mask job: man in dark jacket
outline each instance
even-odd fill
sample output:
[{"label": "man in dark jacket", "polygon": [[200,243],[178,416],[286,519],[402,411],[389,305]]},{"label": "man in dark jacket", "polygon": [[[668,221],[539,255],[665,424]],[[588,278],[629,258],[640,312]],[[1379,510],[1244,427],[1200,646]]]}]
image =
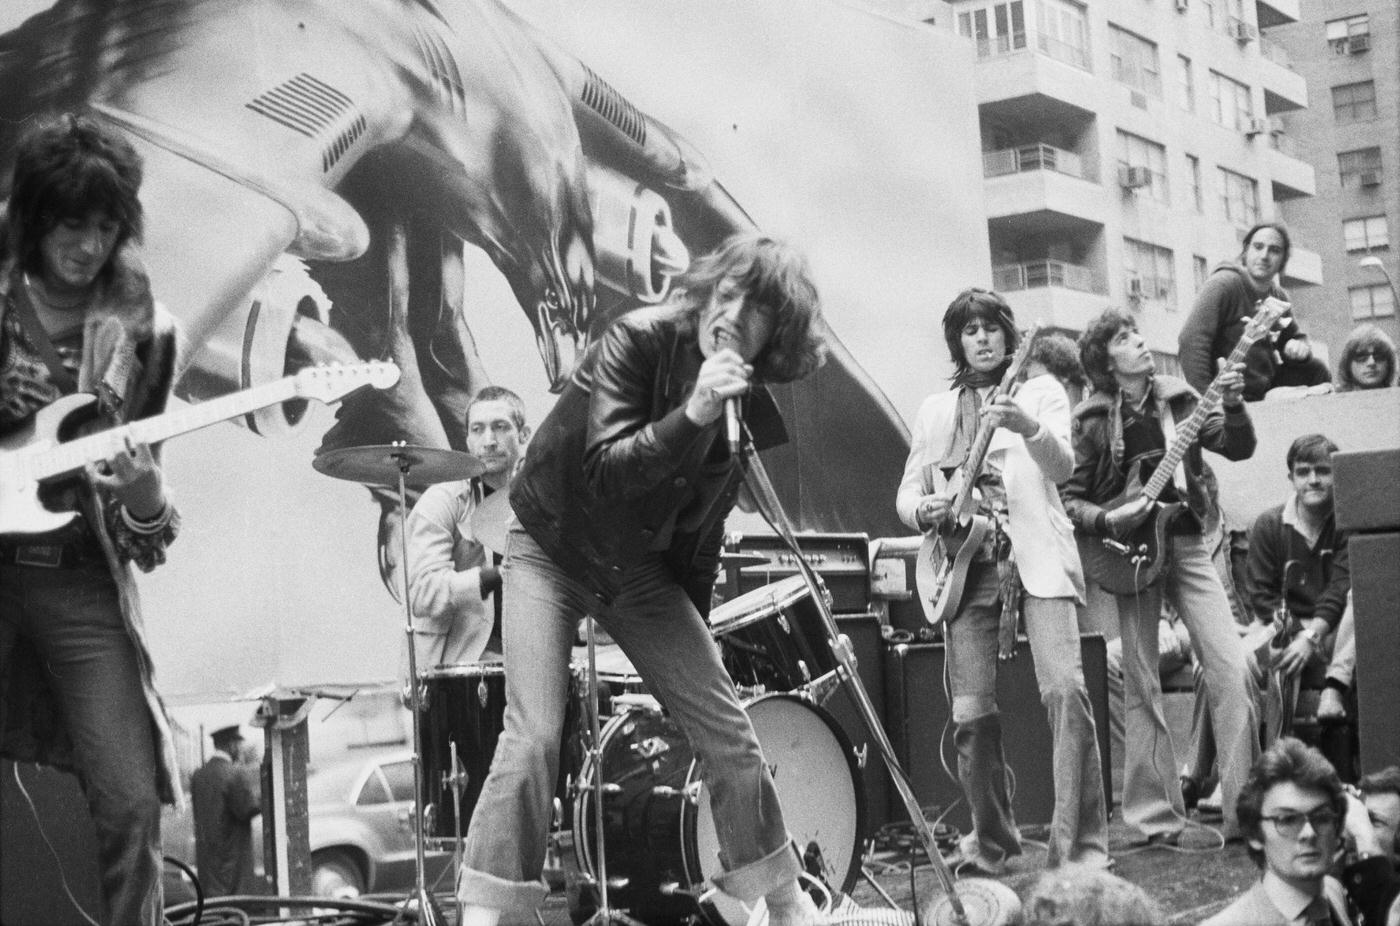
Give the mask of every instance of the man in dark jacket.
[{"label": "man in dark jacket", "polygon": [[[1207,279],[1179,333],[1179,358],[1185,380],[1196,390],[1203,393],[1215,375],[1217,359],[1228,356],[1243,333],[1247,317],[1252,316],[1258,303],[1269,296],[1287,303],[1289,296],[1277,283],[1287,264],[1292,244],[1285,228],[1273,222],[1253,226],[1246,234],[1238,260],[1219,264]],[[1291,314],[1285,313],[1273,326],[1269,335],[1252,345],[1244,360],[1244,400],[1260,401],[1271,388],[1282,386],[1312,387],[1331,382],[1327,365],[1313,356],[1310,343]]]},{"label": "man in dark jacket", "polygon": [[205,895],[210,897],[254,893],[255,885],[253,870],[251,821],[262,809],[248,769],[240,762],[243,750],[243,738],[238,724],[215,730],[212,736],[215,751],[208,761],[192,775],[190,786],[194,813],[197,872]]},{"label": "man in dark jacket", "polygon": [[1158,665],[1158,625],[1163,595],[1169,596],[1190,633],[1192,647],[1204,673],[1219,754],[1227,836],[1239,836],[1233,807],[1258,752],[1257,716],[1245,651],[1203,531],[1210,503],[1202,479],[1204,447],[1235,461],[1250,457],[1256,445],[1254,431],[1241,397],[1244,382],[1238,367],[1220,372],[1224,410],[1210,409],[1191,438],[1192,418],[1201,397],[1184,381],[1155,373],[1155,360],[1130,315],[1110,308],[1090,324],[1081,338],[1081,361],[1096,390],[1074,412],[1075,469],[1062,491],[1066,509],[1084,543],[1086,572],[1094,579],[1089,546],[1128,535],[1157,511],[1129,477],[1135,474],[1145,483],[1176,441],[1168,436],[1180,428],[1189,441],[1184,457],[1157,498],[1160,503],[1182,502],[1178,516],[1167,526],[1161,549],[1166,562],[1159,579],[1135,593],[1117,595],[1122,637],[1125,690],[1126,752],[1122,803],[1124,819],[1156,842],[1176,843],[1186,818],[1169,733],[1164,719]]},{"label": "man in dark jacket", "polygon": [[539,428],[510,495],[519,524],[509,534],[503,572],[506,589],[502,631],[507,683],[505,728],[469,827],[459,891],[467,926],[494,926],[502,912],[521,913],[538,907],[548,891],[541,877],[558,767],[571,649],[579,619],[591,614],[621,648],[703,761],[703,782],[715,819],[721,871],[712,878],[721,891],[748,904],[765,898],[774,926],[810,923],[817,912],[795,881],[799,872],[769,769],[705,621],[717,568],[725,517],[735,502],[745,462],[725,435],[726,402],[740,404],[757,448],[786,440],[773,400],[756,382],[791,382],[816,369],[823,355],[817,293],[803,258],[769,237],[735,236],[689,268],[672,303],[621,315],[588,351],[555,406]]}]

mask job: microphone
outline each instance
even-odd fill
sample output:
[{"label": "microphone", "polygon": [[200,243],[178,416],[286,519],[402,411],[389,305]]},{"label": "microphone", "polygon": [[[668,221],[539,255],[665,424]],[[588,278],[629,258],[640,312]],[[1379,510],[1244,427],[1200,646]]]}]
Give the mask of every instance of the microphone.
[{"label": "microphone", "polygon": [[725,432],[731,455],[738,456],[741,448],[741,433],[739,403],[737,397],[728,397],[724,401]]}]

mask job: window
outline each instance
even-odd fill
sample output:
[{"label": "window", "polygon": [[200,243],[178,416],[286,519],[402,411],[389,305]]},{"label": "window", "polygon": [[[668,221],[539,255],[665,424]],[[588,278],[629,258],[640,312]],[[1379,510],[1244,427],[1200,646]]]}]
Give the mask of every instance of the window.
[{"label": "window", "polygon": [[1212,70],[1209,75],[1212,104],[1212,118],[1223,127],[1244,132],[1250,128],[1254,115],[1251,92],[1249,86]]},{"label": "window", "polygon": [[979,58],[1001,54],[1026,48],[1026,33],[1022,0],[1010,0],[1010,2],[994,3],[979,9],[959,12],[957,17],[959,34],[976,40]]},{"label": "window", "polygon": [[1192,262],[1195,287],[1198,292],[1204,285],[1209,275],[1209,269],[1207,260],[1204,256],[1198,255],[1193,255]]},{"label": "window", "polygon": [[1157,45],[1121,28],[1110,25],[1110,54],[1113,78],[1134,89],[1159,99],[1163,98]]},{"label": "window", "polygon": [[1357,320],[1376,317],[1387,317],[1395,315],[1396,308],[1390,287],[1385,284],[1370,285],[1350,288],[1349,291],[1352,319]]},{"label": "window", "polygon": [[1223,210],[1227,219],[1237,226],[1246,228],[1259,222],[1259,205],[1257,184],[1255,180],[1224,168],[1220,168],[1221,194]]},{"label": "window", "polygon": [[[1126,182],[1122,185],[1145,190],[1152,199],[1163,204],[1170,204],[1169,189],[1167,180],[1165,148],[1161,145],[1144,138],[1119,130],[1118,134],[1120,179]],[[1146,183],[1127,183],[1130,169],[1139,169],[1145,172]]]},{"label": "window", "polygon": [[360,806],[368,806],[387,803],[390,801],[390,792],[379,769],[375,768],[370,774],[363,785],[355,803]]},{"label": "window", "polygon": [[1199,157],[1187,154],[1186,158],[1188,173],[1188,186],[1195,211],[1199,214],[1204,214],[1204,202]]},{"label": "window", "polygon": [[1382,215],[1346,220],[1342,223],[1346,249],[1349,252],[1368,251],[1389,248],[1388,226],[1387,217]]},{"label": "window", "polygon": [[381,767],[388,784],[393,800],[397,802],[413,801],[414,797],[414,775],[411,761],[391,762]]},{"label": "window", "polygon": [[1335,121],[1339,124],[1343,124],[1372,119],[1377,115],[1374,81],[1364,81],[1357,83],[1335,86],[1331,90]]},{"label": "window", "polygon": [[1134,295],[1131,289],[1134,279],[1138,280],[1139,298],[1173,301],[1175,290],[1172,251],[1147,242],[1124,237],[1124,261],[1130,296]]},{"label": "window", "polygon": [[1352,54],[1368,51],[1370,34],[1368,13],[1344,18],[1330,20],[1325,23],[1325,34],[1328,44],[1336,54]]},{"label": "window", "polygon": [[1087,17],[1083,6],[1063,0],[1037,0],[1037,42],[1039,50],[1053,58],[1086,70],[1090,68],[1089,58]]},{"label": "window", "polygon": [[1339,178],[1342,188],[1362,188],[1379,186],[1382,178],[1381,152],[1379,147],[1374,147],[1338,153]]},{"label": "window", "polygon": [[1195,112],[1194,97],[1194,83],[1190,58],[1178,54],[1178,82],[1179,104],[1181,108],[1189,112]]}]

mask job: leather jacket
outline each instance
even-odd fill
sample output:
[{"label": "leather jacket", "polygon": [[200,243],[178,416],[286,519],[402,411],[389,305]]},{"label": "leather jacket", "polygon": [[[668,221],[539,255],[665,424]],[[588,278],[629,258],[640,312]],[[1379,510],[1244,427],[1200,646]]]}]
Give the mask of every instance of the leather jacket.
[{"label": "leather jacket", "polygon": [[[668,305],[631,311],[618,318],[587,351],[553,409],[533,436],[523,465],[511,488],[511,505],[522,526],[563,571],[585,583],[603,602],[610,602],[620,590],[625,571],[655,549],[658,533],[675,526],[662,556],[703,616],[708,614],[725,519],[736,500],[744,472],[726,452],[717,460],[715,446],[723,419],[701,428],[683,412],[703,361],[691,313],[682,306]],[[744,416],[758,450],[783,443],[788,439],[775,403],[765,389],[755,386],[746,398]]]},{"label": "leather jacket", "polygon": [[[1074,411],[1073,433],[1076,467],[1061,491],[1066,510],[1077,529],[1091,535],[1106,535],[1106,504],[1116,498],[1126,488],[1127,476],[1123,468],[1124,444],[1120,392],[1095,392],[1081,402]],[[1205,524],[1211,506],[1201,475],[1203,466],[1202,449],[1212,450],[1235,462],[1251,457],[1257,443],[1251,420],[1243,404],[1238,409],[1222,411],[1218,408],[1209,413],[1183,459],[1186,476],[1188,508]],[[1194,413],[1200,397],[1186,382],[1173,376],[1154,375],[1151,387],[1160,420],[1162,408],[1169,405],[1178,427]]]}]

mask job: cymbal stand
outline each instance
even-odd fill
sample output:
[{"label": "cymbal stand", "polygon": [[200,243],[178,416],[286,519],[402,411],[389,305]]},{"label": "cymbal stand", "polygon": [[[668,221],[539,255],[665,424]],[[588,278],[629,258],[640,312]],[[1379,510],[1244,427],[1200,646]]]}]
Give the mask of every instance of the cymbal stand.
[{"label": "cymbal stand", "polygon": [[424,777],[421,753],[421,681],[418,673],[410,597],[407,528],[408,509],[406,491],[406,477],[411,464],[406,454],[398,458],[398,495],[400,506],[401,569],[403,583],[402,596],[408,647],[413,744],[412,763],[414,775],[414,815],[415,881],[411,900],[393,921],[395,925],[408,922],[406,918],[409,907],[416,907],[416,922],[422,926],[445,926],[445,915],[426,886],[423,805]]},{"label": "cymbal stand", "polygon": [[[450,789],[453,796],[454,837],[453,872],[460,874],[462,861],[462,835],[461,802],[467,783],[467,774],[465,768],[458,759],[456,738],[449,738],[449,749],[451,772],[445,772],[442,777],[444,790]],[[464,904],[455,888],[457,923],[463,923]]]},{"label": "cymbal stand", "polygon": [[581,784],[592,791],[593,798],[594,850],[593,876],[598,889],[598,908],[583,926],[605,926],[616,922],[625,926],[644,926],[621,910],[614,910],[610,904],[605,849],[603,798],[606,790],[602,769],[600,702],[596,661],[596,644],[595,621],[591,617],[585,619],[587,654],[587,678],[588,694],[585,700],[588,713],[590,742],[585,755],[584,765],[592,769],[593,781]]},{"label": "cymbal stand", "polygon": [[966,909],[957,892],[953,874],[936,845],[933,829],[925,818],[909,777],[902,766],[857,671],[856,660],[849,640],[842,635],[824,595],[818,578],[801,553],[791,526],[760,458],[749,449],[747,481],[762,510],[771,515],[770,523],[793,551],[795,561],[803,575],[823,624],[830,647],[838,662],[838,672],[872,739],[878,746],[915,831],[918,835],[958,922],[968,923]]}]

